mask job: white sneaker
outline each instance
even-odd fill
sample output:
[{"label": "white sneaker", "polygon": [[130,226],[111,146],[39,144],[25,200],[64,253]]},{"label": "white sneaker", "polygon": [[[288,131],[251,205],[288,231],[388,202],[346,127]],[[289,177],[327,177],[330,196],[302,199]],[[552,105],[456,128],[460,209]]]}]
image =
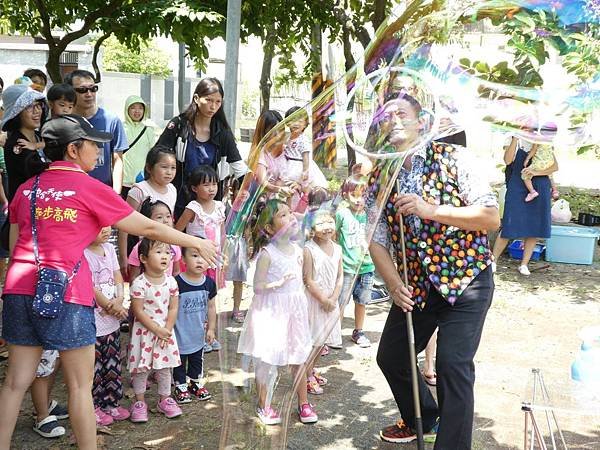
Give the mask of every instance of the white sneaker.
[{"label": "white sneaker", "polygon": [[519,273],[525,276],[529,276],[530,274],[530,272],[527,266],[525,265],[520,265],[518,268]]}]

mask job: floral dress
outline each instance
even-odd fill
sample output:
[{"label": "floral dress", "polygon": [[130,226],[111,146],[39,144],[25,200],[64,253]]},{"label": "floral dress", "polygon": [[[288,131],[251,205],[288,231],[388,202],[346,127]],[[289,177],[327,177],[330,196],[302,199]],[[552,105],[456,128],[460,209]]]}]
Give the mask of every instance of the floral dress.
[{"label": "floral dress", "polygon": [[[181,364],[176,338],[174,332],[167,344],[162,349],[158,337],[150,331],[136,318],[133,325],[129,347],[128,369],[132,373],[139,373],[151,370],[176,367]],[[130,288],[131,299],[143,299],[143,311],[155,322],[163,328],[166,324],[170,300],[171,296],[178,295],[178,284],[172,276],[166,276],[161,284],[153,284],[142,274],[134,280]]]}]

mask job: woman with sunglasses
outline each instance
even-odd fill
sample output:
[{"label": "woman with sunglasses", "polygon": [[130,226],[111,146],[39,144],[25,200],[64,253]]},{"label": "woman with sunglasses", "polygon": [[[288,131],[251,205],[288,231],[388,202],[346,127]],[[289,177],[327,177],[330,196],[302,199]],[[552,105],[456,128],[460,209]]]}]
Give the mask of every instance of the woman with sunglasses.
[{"label": "woman with sunglasses", "polygon": [[[228,123],[222,106],[224,93],[221,83],[215,78],[204,78],[196,86],[191,103],[183,113],[171,119],[159,139],[158,144],[164,145],[172,149],[177,154],[177,174],[173,182],[178,190],[178,196],[175,211],[178,217],[191,199],[184,188],[187,184],[187,178],[195,168],[201,165],[209,165],[217,171],[220,181],[231,173],[226,169],[228,164],[236,179],[245,175],[247,168],[238,151],[233,133]],[[222,182],[220,182],[216,200],[222,199],[223,189]]]}]

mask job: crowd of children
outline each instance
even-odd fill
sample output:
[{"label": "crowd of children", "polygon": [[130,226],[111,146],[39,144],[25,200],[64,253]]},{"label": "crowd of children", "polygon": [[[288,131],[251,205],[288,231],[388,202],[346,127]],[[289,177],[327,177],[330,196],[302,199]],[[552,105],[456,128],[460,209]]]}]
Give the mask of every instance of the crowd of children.
[{"label": "crowd of children", "polygon": [[[341,313],[349,296],[354,297],[356,322],[352,340],[362,347],[370,345],[363,331],[365,305],[371,296],[373,266],[368,256],[363,196],[364,178],[350,177],[344,184],[340,198],[328,190],[327,180],[312,158],[312,145],[304,133],[309,123],[306,111],[294,107],[285,114],[290,117],[289,134],[279,132],[269,146],[264,146],[258,159],[264,173],[257,169],[253,176],[259,187],[251,192],[236,179],[230,178],[223,201],[215,200],[221,179],[210,165],[198,165],[186,178],[188,202],[176,221],[173,213],[179,195],[172,183],[178,167],[173,150],[157,143],[146,154],[143,180],[139,179],[124,190],[127,203],[146,217],[198,237],[211,240],[226,251],[226,265],[212,269],[195,249],[178,247],[120,232],[117,248],[109,242],[111,227],[104,228],[84,252],[95,288],[95,369],[92,392],[97,426],[108,426],[117,421],[147,422],[149,418],[146,391],[156,381],[158,397],[156,409],[168,419],[182,415],[181,404],[212,398],[204,383],[204,354],[221,348],[217,338],[216,295],[230,281],[234,283],[232,322],[242,325],[236,352],[249,357],[254,364],[258,418],[266,425],[281,423],[279,412],[271,404],[274,376],[281,367],[290,366],[297,382],[298,414],[301,423],[316,423],[317,415],[307,396],[323,394],[327,379],[316,370],[317,359],[342,346]],[[55,421],[67,417],[63,407],[50,400],[47,388],[42,401],[50,405],[51,420],[42,411],[36,431],[49,438],[66,433]],[[52,115],[69,113],[74,103],[70,85],[55,85],[48,93]],[[255,264],[254,293],[247,315],[241,308],[243,287],[251,261]],[[56,355],[49,351],[40,367],[41,378],[56,372]],[[125,378],[122,370],[127,370],[135,398],[128,409],[123,403]],[[267,112],[277,120],[258,130],[256,144],[283,118],[277,113]],[[241,214],[244,230],[235,231],[225,218]],[[120,342],[123,331],[129,333],[123,350]]]}]

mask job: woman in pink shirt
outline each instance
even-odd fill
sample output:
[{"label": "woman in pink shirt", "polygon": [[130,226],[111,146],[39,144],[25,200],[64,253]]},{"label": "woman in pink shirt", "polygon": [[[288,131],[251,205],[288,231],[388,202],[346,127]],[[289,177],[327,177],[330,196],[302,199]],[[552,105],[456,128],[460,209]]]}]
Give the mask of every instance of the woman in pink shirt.
[{"label": "woman in pink shirt", "polygon": [[96,423],[91,393],[94,364],[95,329],[93,308],[94,294],[90,270],[82,252],[93,241],[102,227],[112,225],[126,232],[185,247],[197,248],[203,258],[214,266],[216,262],[216,247],[212,242],[183,234],[170,227],[147,218],[136,212],[108,187],[87,175],[95,166],[98,155],[97,143],[110,141],[111,135],[94,129],[85,119],[73,114],[49,120],[42,129],[42,135],[46,143],[45,154],[53,162],[33,169],[39,176],[34,213],[41,266],[64,271],[71,277],[58,316],[54,318],[41,317],[33,308],[38,272],[33,250],[31,211],[31,192],[35,184],[32,178],[19,187],[10,206],[10,238],[11,260],[3,293],[3,338],[8,342],[9,360],[7,375],[0,394],[3,412],[0,416],[0,449],[8,449],[23,397],[34,377],[42,349],[59,350],[68,392],[71,423],[80,449],[96,449]]}]

